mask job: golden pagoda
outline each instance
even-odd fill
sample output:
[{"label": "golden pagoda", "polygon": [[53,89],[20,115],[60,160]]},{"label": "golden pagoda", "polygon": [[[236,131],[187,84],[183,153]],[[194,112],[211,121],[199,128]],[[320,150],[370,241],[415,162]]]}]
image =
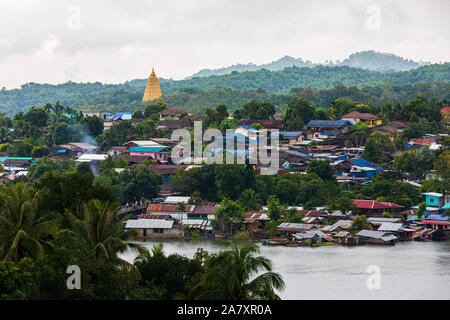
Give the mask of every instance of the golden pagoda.
[{"label": "golden pagoda", "polygon": [[145,102],[154,100],[162,96],[162,95],[159,83],[158,78],[157,78],[153,68],[152,67],[152,72],[147,81],[145,92],[142,101]]}]

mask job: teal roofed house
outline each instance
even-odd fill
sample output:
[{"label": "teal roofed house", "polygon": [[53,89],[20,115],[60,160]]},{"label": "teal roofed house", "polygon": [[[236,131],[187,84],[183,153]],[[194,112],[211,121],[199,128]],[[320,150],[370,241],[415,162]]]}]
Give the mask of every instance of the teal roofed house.
[{"label": "teal roofed house", "polygon": [[137,146],[130,148],[128,151],[130,152],[130,156],[146,156],[150,158],[158,161],[163,164],[168,163],[169,153],[170,155],[171,150],[170,148],[162,146]]},{"label": "teal roofed house", "polygon": [[[421,193],[425,197],[425,201],[426,205],[425,215],[434,214],[440,214],[444,213],[447,209],[445,209],[445,208],[447,204],[447,208],[450,201],[449,196],[449,195],[444,196],[443,194],[434,192],[430,192],[426,193]],[[418,208],[418,206],[416,206],[412,208]]]},{"label": "teal roofed house", "polygon": [[0,157],[0,163],[4,168],[7,171],[11,172],[22,171],[26,171],[29,166],[36,162],[37,161],[30,157]]}]

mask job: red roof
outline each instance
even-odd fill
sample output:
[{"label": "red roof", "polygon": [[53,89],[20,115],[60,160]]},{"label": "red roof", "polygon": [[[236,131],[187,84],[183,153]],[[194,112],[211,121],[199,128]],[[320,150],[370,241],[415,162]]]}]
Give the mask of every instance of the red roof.
[{"label": "red roof", "polygon": [[[179,206],[176,204],[149,204],[149,205],[147,208],[147,212],[169,212],[180,213],[179,208],[178,210]],[[191,212],[192,210],[192,206],[190,205],[186,205],[185,208],[185,212]]]},{"label": "red roof", "polygon": [[415,210],[406,210],[408,211],[404,211],[399,214],[413,215],[416,215],[417,211]]},{"label": "red roof", "polygon": [[430,138],[426,139],[420,139],[414,138],[416,139],[411,139],[409,142],[409,144],[427,145],[428,145],[432,144],[435,140]]},{"label": "red roof", "polygon": [[140,219],[152,219],[169,220],[171,218],[170,215],[162,214],[142,214],[137,217]]},{"label": "red roof", "polygon": [[442,108],[440,112],[443,114],[450,114],[450,106],[449,106]]},{"label": "red roof", "polygon": [[378,209],[399,208],[403,208],[404,206],[399,205],[388,202],[381,202],[374,200],[353,200],[353,203],[357,208],[362,209]]},{"label": "red roof", "polygon": [[421,220],[422,225],[423,224],[438,225],[449,225],[450,223],[449,221],[430,220]]},{"label": "red roof", "polygon": [[219,206],[219,202],[203,202],[196,205],[192,213],[197,214],[214,214],[214,212],[215,208]]}]

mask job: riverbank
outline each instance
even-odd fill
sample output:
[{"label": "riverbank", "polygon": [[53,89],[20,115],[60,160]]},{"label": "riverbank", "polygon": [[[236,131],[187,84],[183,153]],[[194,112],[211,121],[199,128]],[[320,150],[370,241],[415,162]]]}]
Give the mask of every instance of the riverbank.
[{"label": "riverbank", "polygon": [[[450,299],[450,291],[448,285],[450,281],[450,242],[400,242],[393,246],[369,245],[348,247],[344,246],[324,246],[315,248],[307,247],[260,246],[262,255],[272,260],[275,271],[282,275],[286,283],[286,289],[278,294],[283,299],[420,299]],[[173,240],[162,241],[164,245],[164,251],[167,255],[175,253],[192,258],[198,248],[202,248],[211,253],[216,253],[224,249],[224,242],[197,240],[181,241]],[[381,289],[368,289],[366,282],[370,275],[366,271],[370,265],[378,266],[380,270]],[[120,256],[131,263],[135,259],[136,253],[128,251]],[[150,249],[160,241],[145,241],[140,243]]]}]

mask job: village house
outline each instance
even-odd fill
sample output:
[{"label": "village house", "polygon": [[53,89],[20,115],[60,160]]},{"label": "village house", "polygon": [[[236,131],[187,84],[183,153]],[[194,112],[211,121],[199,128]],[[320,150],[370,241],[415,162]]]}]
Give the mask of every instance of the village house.
[{"label": "village house", "polygon": [[162,110],[162,111],[158,113],[160,120],[179,120],[183,114],[191,116],[193,114],[189,112],[178,108],[170,108],[168,109]]},{"label": "village house", "polygon": [[384,232],[380,231],[366,230],[362,230],[355,235],[361,238],[361,243],[383,244],[391,244],[391,245],[395,244],[398,240],[398,238],[394,235]]},{"label": "village house", "polygon": [[434,230],[433,238],[436,240],[445,240],[450,239],[450,224],[449,217],[447,216],[435,215],[430,214],[426,218],[421,220],[419,224],[423,226],[424,228]]},{"label": "village house", "polygon": [[304,140],[304,136],[302,131],[283,131],[279,132],[279,140],[280,146],[285,147],[293,147],[296,143]]},{"label": "village house", "polygon": [[406,145],[411,150],[419,150],[425,147],[430,148],[431,146],[436,144],[436,139],[432,138],[425,138],[417,139],[419,138],[415,138],[410,140],[409,141]]},{"label": "village house", "polygon": [[55,146],[50,149],[49,157],[51,157],[59,159],[63,159],[76,158],[86,153],[92,154],[97,152],[100,148],[96,146],[85,142],[72,142],[66,144]]},{"label": "village house", "polygon": [[393,122],[389,122],[376,127],[374,130],[387,134],[389,134],[392,139],[398,134],[402,132],[408,125],[408,122],[395,121]]},{"label": "village house", "polygon": [[128,151],[127,147],[123,146],[114,146],[110,147],[107,153],[112,156],[117,156],[123,154],[124,154]]},{"label": "village house", "polygon": [[129,141],[123,144],[127,149],[128,150],[133,147],[161,147],[161,145],[157,142],[156,142],[152,139],[148,140],[137,140]]},{"label": "village house", "polygon": [[187,125],[186,120],[166,120],[164,121],[159,121],[157,125],[156,129],[162,131],[169,129],[172,130],[181,129],[187,127]]},{"label": "village house", "polygon": [[328,235],[324,233],[319,230],[309,230],[299,233],[295,233],[291,235],[291,239],[292,239],[294,243],[306,245],[310,245],[319,244],[326,242],[334,242],[334,239]]},{"label": "village house", "polygon": [[270,219],[266,212],[264,211],[250,211],[244,214],[243,228],[244,231],[249,231],[255,234],[260,234],[260,235],[264,234],[266,222],[270,220]]},{"label": "village house", "polygon": [[83,154],[74,161],[79,162],[87,162],[91,168],[93,173],[96,177],[100,175],[99,169],[100,163],[106,160],[107,156],[106,154],[92,154],[86,153],[88,154]]},{"label": "village house", "polygon": [[402,223],[383,222],[377,229],[377,231],[382,231],[396,236],[401,240],[405,241],[412,240],[412,236],[415,231],[414,229],[407,228],[403,226],[403,223]]},{"label": "village house", "polygon": [[417,212],[417,210],[411,210],[413,209],[409,210],[408,210],[400,212],[400,216],[401,216],[403,221],[406,222],[413,221],[418,219]]},{"label": "village house", "polygon": [[425,199],[426,207],[425,214],[427,215],[433,213],[441,214],[445,212],[445,211],[446,210],[441,208],[443,207],[450,202],[450,195],[444,195],[440,193],[433,192],[430,192],[426,193],[422,193]]},{"label": "village house", "polygon": [[342,116],[341,119],[343,120],[348,119],[352,119],[358,122],[359,123],[364,123],[371,127],[377,126],[382,124],[382,120],[377,116],[369,113],[362,113],[355,111],[349,113]]},{"label": "village house", "polygon": [[196,219],[188,219],[182,221],[182,225],[184,229],[185,235],[186,237],[192,236],[193,233],[210,238],[212,237],[213,227],[210,220]]},{"label": "village house", "polygon": [[350,177],[365,178],[370,179],[374,176],[383,171],[382,168],[378,167],[362,158],[351,158],[347,159],[333,163],[332,165],[335,171],[336,177]]},{"label": "village house", "polygon": [[238,123],[241,125],[248,125],[253,126],[256,124],[258,124],[268,131],[280,130],[282,129],[284,124],[282,120],[242,120]]},{"label": "village house", "polygon": [[277,226],[276,230],[283,235],[288,236],[288,238],[291,234],[296,233],[301,233],[305,231],[315,229],[319,229],[319,225],[314,224],[296,223],[289,223],[285,222]]},{"label": "village house", "polygon": [[132,120],[132,117],[133,113],[131,112],[116,112],[112,118],[113,123],[114,122],[116,121],[127,120]]},{"label": "village house", "polygon": [[350,125],[351,127],[351,122],[344,120],[310,120],[303,128],[303,130],[308,130],[312,131],[312,137],[307,138],[315,138],[326,139],[347,133],[349,130]]},{"label": "village house", "polygon": [[256,139],[258,137],[256,137],[259,130],[255,128],[250,125],[239,125],[234,129],[234,133],[238,136],[242,136],[252,138],[252,139]]},{"label": "village house", "polygon": [[201,202],[197,204],[195,204],[193,211],[188,214],[189,219],[197,219],[210,220],[214,220],[216,216],[215,213],[216,208],[221,204],[218,202]]},{"label": "village house", "polygon": [[170,153],[171,152],[170,148],[162,146],[152,147],[154,146],[147,146],[143,147],[139,146],[136,146],[129,149],[130,156],[144,156],[152,159],[164,164],[168,162],[169,161]]},{"label": "village house", "polygon": [[341,147],[338,145],[316,145],[312,147],[311,146],[310,151],[313,153],[317,153],[330,152],[332,153],[337,152],[341,150]]},{"label": "village house", "polygon": [[157,214],[170,215],[171,217],[176,219],[180,221],[188,219],[188,214],[192,212],[195,206],[191,205],[186,205],[185,207],[185,211],[180,211],[179,205],[175,204],[149,204],[146,212],[149,214]]},{"label": "village house", "polygon": [[95,116],[103,120],[111,120],[112,118],[112,114],[106,111],[83,111],[82,109],[82,113],[84,117],[93,117]]},{"label": "village house", "polygon": [[166,204],[177,204],[181,203],[188,204],[190,200],[190,197],[186,196],[168,196],[164,199],[163,203]]},{"label": "village house", "polygon": [[393,216],[397,215],[401,212],[404,207],[403,206],[388,202],[381,202],[373,200],[353,200],[353,204],[356,208],[356,214],[360,215],[364,215],[367,217],[381,217],[384,212],[390,213]]},{"label": "village house", "polygon": [[37,161],[30,157],[0,157],[0,163],[5,171],[7,171],[11,178],[13,177],[10,175],[23,174],[19,172],[26,172],[31,165]]},{"label": "village house", "polygon": [[179,225],[175,225],[173,220],[159,219],[131,219],[126,222],[125,231],[130,230],[136,230],[138,234],[137,239],[160,239],[179,238],[184,236],[184,228]]},{"label": "village house", "polygon": [[295,171],[302,172],[306,171],[307,164],[312,160],[313,160],[311,156],[305,153],[300,152],[292,150],[279,150],[279,163],[281,168],[291,171]]}]

